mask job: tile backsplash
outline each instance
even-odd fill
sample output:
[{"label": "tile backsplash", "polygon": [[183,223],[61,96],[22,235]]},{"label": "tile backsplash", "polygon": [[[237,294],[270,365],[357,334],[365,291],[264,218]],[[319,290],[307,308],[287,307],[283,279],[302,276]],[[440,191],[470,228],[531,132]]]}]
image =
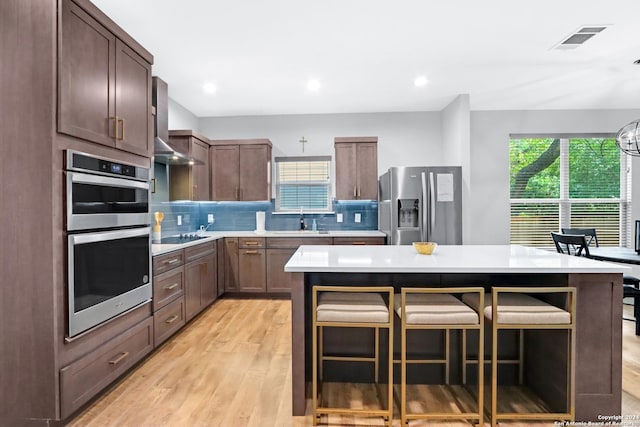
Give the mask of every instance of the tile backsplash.
[{"label": "tile backsplash", "polygon": [[[251,231],[256,229],[256,211],[265,211],[266,215],[265,226],[267,230],[299,230],[299,214],[274,214],[275,208],[275,201],[269,202],[195,202],[183,201],[177,202],[155,201],[151,203],[151,223],[154,224],[153,212],[160,211],[164,212],[164,219],[162,223],[162,235],[166,236],[197,231],[201,225],[207,226],[209,214],[213,214],[214,223],[208,227],[208,231],[223,230],[230,230]],[[311,230],[312,220],[316,220],[318,230],[377,230],[378,210],[377,201],[341,201],[333,200],[333,213],[305,213],[304,217],[307,228]],[[337,222],[338,214],[342,214],[343,219],[341,223]],[[360,214],[361,219],[359,223],[355,222],[356,214]]]}]

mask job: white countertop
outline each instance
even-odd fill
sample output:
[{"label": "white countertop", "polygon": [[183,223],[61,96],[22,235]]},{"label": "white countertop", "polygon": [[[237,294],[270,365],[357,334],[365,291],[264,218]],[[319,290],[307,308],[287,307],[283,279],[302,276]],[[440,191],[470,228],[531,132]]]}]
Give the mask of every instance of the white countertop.
[{"label": "white countertop", "polygon": [[329,237],[354,237],[358,238],[367,237],[385,237],[386,234],[377,230],[334,230],[320,231],[316,232],[308,230],[302,231],[288,231],[270,230],[263,233],[258,233],[254,231],[224,231],[204,232],[206,238],[178,244],[152,244],[152,255],[159,255],[184,248],[220,239],[226,237],[302,237],[306,238]]},{"label": "white countertop", "polygon": [[419,255],[412,246],[330,246],[324,245],[316,246],[304,245],[299,247],[285,266],[286,272],[338,272],[409,273],[626,273],[630,268],[621,265],[579,257],[559,254],[555,252],[516,245],[439,245],[432,255]]}]

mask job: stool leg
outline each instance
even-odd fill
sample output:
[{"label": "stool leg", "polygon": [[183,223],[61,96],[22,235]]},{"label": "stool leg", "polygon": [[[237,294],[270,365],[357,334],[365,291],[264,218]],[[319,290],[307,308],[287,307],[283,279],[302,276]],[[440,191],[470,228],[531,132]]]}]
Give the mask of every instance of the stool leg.
[{"label": "stool leg", "polygon": [[379,328],[375,327],[377,328],[374,328],[374,335],[375,333],[374,340],[374,367],[375,383],[378,384],[379,380],[379,354],[380,350],[379,341]]},{"label": "stool leg", "polygon": [[478,405],[479,419],[478,426],[482,427],[484,424],[484,418],[483,414],[484,409],[483,404],[484,406],[484,325],[482,325],[478,330],[478,379]]},{"label": "stool leg", "polygon": [[496,322],[494,318],[492,329],[492,335],[491,376],[492,374],[491,383],[491,423],[492,427],[497,427],[497,387],[498,365],[497,361],[498,339],[498,332],[496,326]]},{"label": "stool leg", "polygon": [[634,307],[635,327],[635,334],[636,336],[640,335],[640,297],[634,297]]},{"label": "stool leg", "polygon": [[394,384],[393,377],[393,371],[394,367],[393,358],[393,329],[391,326],[388,330],[388,395],[388,402],[389,416],[387,421],[388,423],[388,427],[392,427],[393,423],[393,388]]},{"label": "stool leg", "polygon": [[314,314],[312,333],[312,412],[313,420],[312,420],[314,427],[318,422],[317,412],[318,400],[318,362],[317,343],[318,333]]},{"label": "stool leg", "polygon": [[467,334],[466,333],[466,329],[463,329],[462,332],[461,353],[462,363],[462,384],[466,386],[467,374],[467,359],[466,338]]},{"label": "stool leg", "polygon": [[518,343],[519,347],[518,352],[519,350],[518,362],[519,372],[518,376],[519,380],[519,385],[522,385],[524,381],[524,330],[520,328],[519,332]]},{"label": "stool leg", "polygon": [[449,352],[450,346],[450,330],[446,328],[445,333],[445,384],[449,386],[450,378],[450,350]]},{"label": "stool leg", "polygon": [[323,326],[319,326],[317,346],[318,344],[320,358],[319,363],[319,377],[320,381],[323,381],[323,371],[324,359],[323,338]]},{"label": "stool leg", "polygon": [[401,426],[403,427],[407,424],[406,415],[407,405],[406,398],[407,400],[406,391],[406,370],[407,366],[406,353],[406,338],[407,331],[405,325],[405,321],[404,316],[402,320],[401,333],[401,399]]}]

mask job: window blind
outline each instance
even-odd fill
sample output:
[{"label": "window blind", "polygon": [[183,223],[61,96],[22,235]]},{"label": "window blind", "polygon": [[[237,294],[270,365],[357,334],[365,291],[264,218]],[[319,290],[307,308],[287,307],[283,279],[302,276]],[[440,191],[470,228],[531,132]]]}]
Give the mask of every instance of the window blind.
[{"label": "window blind", "polygon": [[331,207],[331,193],[330,166],[331,156],[308,156],[304,157],[275,157],[276,171],[276,210],[280,212],[305,210],[322,211],[329,211]]}]

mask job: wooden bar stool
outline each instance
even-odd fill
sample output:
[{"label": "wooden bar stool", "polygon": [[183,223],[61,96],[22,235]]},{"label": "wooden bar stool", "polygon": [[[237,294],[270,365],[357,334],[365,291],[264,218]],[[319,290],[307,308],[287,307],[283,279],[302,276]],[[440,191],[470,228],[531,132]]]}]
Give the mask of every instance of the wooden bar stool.
[{"label": "wooden bar stool", "polygon": [[[356,287],[315,285],[312,292],[312,390],[313,425],[317,425],[322,414],[350,414],[364,416],[380,416],[384,418],[387,425],[391,427],[393,418],[393,310],[389,309],[394,305],[394,289],[390,286],[370,286]],[[386,329],[388,333],[388,383],[385,409],[379,388],[377,388],[381,409],[377,410],[368,409],[331,407],[323,405],[322,388],[322,367],[325,360],[366,362],[374,364],[376,386],[378,386],[380,360],[379,329]],[[346,355],[328,356],[324,354],[323,341],[323,331],[324,327],[361,328],[373,329],[375,336],[375,346],[372,357],[363,357]]]},{"label": "wooden bar stool", "polygon": [[[491,297],[484,300],[484,316],[492,325],[491,380],[491,425],[495,427],[500,420],[521,420],[574,421],[575,417],[575,327],[576,289],[572,287],[493,287]],[[556,411],[545,408],[545,412],[526,412],[521,409],[499,412],[497,404],[507,405],[506,396],[502,403],[498,394],[498,343],[500,330],[520,330],[519,355],[521,362],[519,369],[521,378],[525,361],[524,330],[567,330],[566,348],[560,352],[566,355],[566,371],[566,389],[560,393],[566,397],[564,410]],[[545,294],[550,297],[556,297],[560,294],[565,294],[564,304],[565,308],[561,308],[526,294]],[[475,294],[464,294],[461,300],[475,308],[483,306]],[[547,348],[545,358],[551,360],[554,348]],[[535,374],[544,376],[545,371]],[[542,382],[547,381],[543,378],[537,378]]]},{"label": "wooden bar stool", "polygon": [[[441,407],[435,407],[434,410],[408,413],[407,378],[407,364],[445,364],[444,383],[449,386],[450,378],[450,330],[478,330],[478,351],[480,366],[483,366],[484,344],[484,318],[481,311],[472,309],[453,295],[455,293],[465,293],[474,296],[484,304],[484,288],[466,287],[463,288],[402,288],[400,298],[396,297],[395,306],[396,312],[401,320],[401,399],[400,406],[402,427],[410,420],[417,419],[426,419],[443,420],[447,419],[468,420],[474,420],[479,424],[483,424],[483,406],[484,378],[483,369],[478,369],[477,405],[475,411],[458,407],[459,412],[443,411]],[[407,333],[411,330],[442,330],[445,335],[445,352],[444,359],[407,359]],[[463,342],[461,359],[466,358],[466,343]],[[462,396],[457,396],[449,404],[454,406],[454,401],[462,401]],[[421,402],[426,406],[432,402]]]}]

